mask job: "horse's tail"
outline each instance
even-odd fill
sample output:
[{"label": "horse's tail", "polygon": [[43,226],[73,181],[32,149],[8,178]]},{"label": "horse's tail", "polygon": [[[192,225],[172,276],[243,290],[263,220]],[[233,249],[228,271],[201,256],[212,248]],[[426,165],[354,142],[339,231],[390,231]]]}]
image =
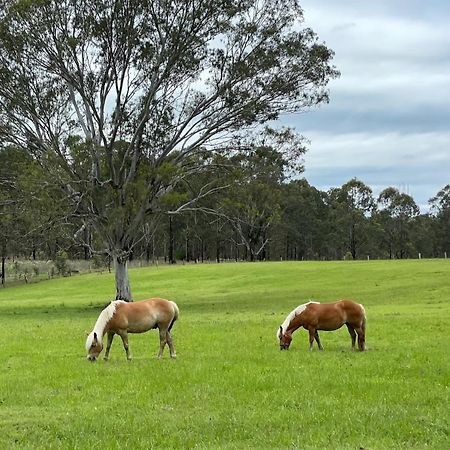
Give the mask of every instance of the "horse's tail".
[{"label": "horse's tail", "polygon": [[363,314],[362,325],[363,330],[367,329],[366,328],[367,320],[366,312],[364,307],[361,303],[359,306],[360,306]]},{"label": "horse's tail", "polygon": [[174,316],[168,328],[168,332],[170,332],[172,327],[173,327],[174,322],[178,319],[179,315],[179,309],[176,303],[172,301],[169,302],[173,305],[174,315]]}]

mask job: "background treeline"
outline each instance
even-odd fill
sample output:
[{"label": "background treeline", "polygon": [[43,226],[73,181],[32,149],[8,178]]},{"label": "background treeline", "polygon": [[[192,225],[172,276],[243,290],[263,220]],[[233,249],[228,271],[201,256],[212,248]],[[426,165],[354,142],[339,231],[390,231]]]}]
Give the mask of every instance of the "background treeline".
[{"label": "background treeline", "polygon": [[[387,187],[376,197],[369,186],[355,178],[341,186],[325,192],[317,189],[304,179],[293,179],[288,175],[293,168],[274,148],[261,146],[245,154],[209,156],[205,171],[197,170],[165,198],[160,213],[156,210],[140,231],[138,242],[133,249],[131,258],[152,262],[204,262],[208,261],[305,260],[446,257],[450,254],[450,185],[446,186],[430,200],[430,213],[422,214],[413,198],[393,187]],[[72,205],[55,184],[53,174],[46,172],[23,151],[9,148],[0,151],[0,253],[2,261],[2,277],[5,272],[5,262],[20,257],[32,260],[54,260],[58,273],[64,273],[64,258],[91,260],[94,267],[108,266],[110,262],[101,248],[101,239],[74,210]],[[198,192],[208,186],[208,194],[203,197],[196,195],[196,202],[186,208],[192,192]],[[184,204],[182,212],[176,211],[179,204]],[[119,209],[114,217],[122,214]]]}]

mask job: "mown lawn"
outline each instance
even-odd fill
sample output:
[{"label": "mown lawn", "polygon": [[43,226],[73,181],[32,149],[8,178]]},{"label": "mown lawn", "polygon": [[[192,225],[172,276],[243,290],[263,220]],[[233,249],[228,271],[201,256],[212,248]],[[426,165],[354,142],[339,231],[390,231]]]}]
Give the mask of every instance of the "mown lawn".
[{"label": "mown lawn", "polygon": [[[90,274],[0,290],[0,448],[133,448],[201,448],[434,449],[449,449],[450,389],[449,332],[450,314],[450,260],[273,263],[167,266],[131,270],[133,296],[138,300],[157,295],[177,301],[181,313],[172,333],[179,358],[155,360],[159,342],[156,332],[129,336],[133,362],[127,362],[120,340],[114,341],[109,362],[89,363],[85,358],[85,331],[91,330],[103,305],[113,297],[114,280],[110,274]],[[275,336],[278,326],[295,306],[312,298],[324,302],[348,297],[363,303],[368,314],[367,353],[350,353],[350,340],[346,329],[320,335],[326,351],[308,353],[307,331],[297,331],[289,352],[280,352]]]}]

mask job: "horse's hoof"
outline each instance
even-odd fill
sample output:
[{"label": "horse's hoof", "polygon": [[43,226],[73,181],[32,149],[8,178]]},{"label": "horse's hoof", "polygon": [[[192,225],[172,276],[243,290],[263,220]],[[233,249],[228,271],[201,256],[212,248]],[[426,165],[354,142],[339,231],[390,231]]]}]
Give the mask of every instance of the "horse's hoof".
[{"label": "horse's hoof", "polygon": [[173,355],[171,355],[172,360],[173,359],[176,359],[177,357],[177,355],[175,354]]}]

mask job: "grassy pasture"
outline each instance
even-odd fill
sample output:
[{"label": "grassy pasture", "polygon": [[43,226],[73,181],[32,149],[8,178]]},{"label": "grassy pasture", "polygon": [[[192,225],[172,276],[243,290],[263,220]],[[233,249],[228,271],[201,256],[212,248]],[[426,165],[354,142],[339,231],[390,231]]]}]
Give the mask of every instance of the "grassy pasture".
[{"label": "grassy pasture", "polygon": [[[133,362],[127,362],[120,340],[116,338],[108,362],[88,363],[84,354],[85,331],[91,330],[103,305],[113,296],[114,281],[110,274],[89,274],[0,290],[0,448],[201,448],[440,449],[450,448],[449,424],[450,406],[449,324],[450,318],[450,260],[272,263],[166,266],[131,270],[133,297],[140,299],[158,295],[177,301],[182,315],[172,330],[178,358],[155,359],[159,343],[156,332],[129,336]],[[350,338],[345,328],[332,333],[320,333],[325,352],[308,352],[307,332],[299,329],[288,352],[280,352],[274,335],[279,325],[294,307],[308,300],[330,301],[350,297],[364,304],[368,315],[367,353],[350,353]]]}]

